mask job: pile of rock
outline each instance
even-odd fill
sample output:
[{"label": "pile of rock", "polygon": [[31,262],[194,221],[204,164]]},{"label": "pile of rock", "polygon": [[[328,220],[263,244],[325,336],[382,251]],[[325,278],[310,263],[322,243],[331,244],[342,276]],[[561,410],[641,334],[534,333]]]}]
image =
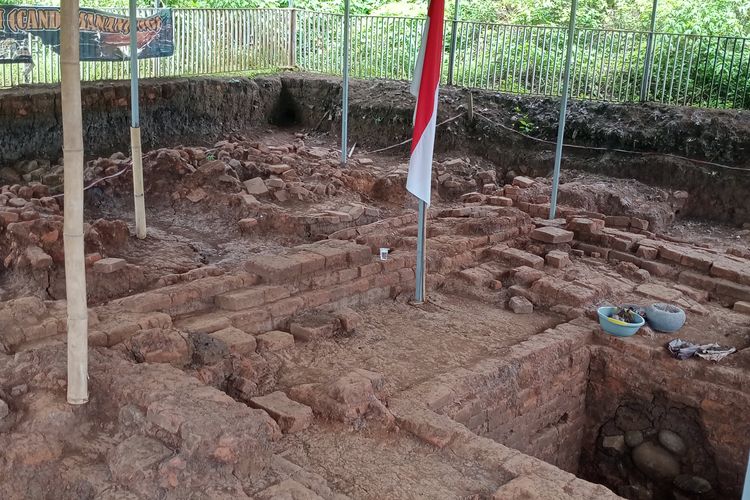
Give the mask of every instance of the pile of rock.
[{"label": "pile of rock", "polygon": [[634,403],[622,404],[617,410],[614,417],[603,425],[600,431],[595,454],[598,472],[606,483],[615,487],[617,493],[628,498],[654,498],[699,499],[716,498],[717,470],[694,411],[683,408],[672,407],[669,403],[658,400],[649,405]]}]

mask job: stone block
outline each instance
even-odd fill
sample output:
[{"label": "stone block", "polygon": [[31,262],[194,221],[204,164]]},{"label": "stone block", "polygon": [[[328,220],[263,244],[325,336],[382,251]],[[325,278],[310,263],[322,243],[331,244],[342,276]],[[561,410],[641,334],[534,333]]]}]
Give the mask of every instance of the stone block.
[{"label": "stone block", "polygon": [[288,398],[284,392],[280,391],[276,391],[264,396],[253,397],[249,401],[249,406],[264,410],[276,421],[281,429],[283,433],[293,433],[306,429],[312,421],[313,417],[313,413],[310,407],[292,400]]},{"label": "stone block", "polygon": [[255,196],[259,196],[268,194],[268,189],[263,179],[259,177],[256,177],[243,182],[248,194]]},{"label": "stone block", "polygon": [[25,254],[27,258],[32,269],[45,269],[51,267],[53,263],[52,257],[37,246],[34,245],[27,247]]},{"label": "stone block", "polygon": [[733,310],[736,312],[746,314],[750,314],[750,302],[744,301],[738,301],[734,303]]},{"label": "stone block", "polygon": [[254,218],[247,218],[241,219],[238,223],[239,228],[243,232],[251,232],[258,224],[258,220]]},{"label": "stone block", "polygon": [[93,271],[97,273],[103,274],[107,274],[115,272],[124,269],[128,263],[124,259],[114,258],[106,258],[96,261],[93,265]]}]

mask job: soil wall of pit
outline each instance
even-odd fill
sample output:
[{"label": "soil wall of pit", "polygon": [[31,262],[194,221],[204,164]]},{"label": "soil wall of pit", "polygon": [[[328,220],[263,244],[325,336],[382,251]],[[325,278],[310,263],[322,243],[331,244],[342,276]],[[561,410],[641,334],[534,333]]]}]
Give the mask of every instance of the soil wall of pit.
[{"label": "soil wall of pit", "polygon": [[[282,90],[279,78],[256,79],[240,78],[194,78],[196,79],[142,80],[140,87],[140,121],[144,150],[180,144],[202,145],[255,126],[265,125]],[[37,86],[26,88],[0,91],[0,165],[11,165],[19,160],[41,159],[55,161],[62,156],[61,99],[59,86]],[[108,156],[116,151],[129,152],[130,102],[130,90],[128,81],[83,83],[82,92],[84,147],[87,157]]]},{"label": "soil wall of pit", "polygon": [[[566,148],[563,166],[625,178],[633,178],[653,185],[689,191],[691,195],[684,214],[737,223],[750,222],[750,112],[635,104],[571,101],[566,129],[566,143],[605,149]],[[256,78],[203,78],[142,81],[140,91],[142,132],[145,148],[166,147],[182,143],[204,144],[269,123],[280,125],[300,125],[336,136],[340,134],[341,104],[341,80],[298,73]],[[496,163],[499,173],[549,174],[553,165],[554,145],[519,135],[520,128],[541,141],[555,140],[559,108],[559,99],[501,94],[487,91],[442,88],[439,121],[467,112],[470,92],[473,96],[474,120],[466,114],[438,128],[437,150],[478,154]],[[8,165],[23,159],[56,159],[61,156],[60,87],[36,87],[0,91],[0,165]],[[393,145],[410,137],[414,101],[405,82],[375,80],[353,81],[350,88],[350,144],[356,143],[358,151]],[[105,155],[129,149],[129,84],[123,81],[83,84],[85,150],[88,156]],[[729,165],[742,170],[729,170],[698,164],[667,155],[677,155]],[[648,154],[624,154],[612,149],[634,150]],[[407,154],[408,145],[392,150]]]}]

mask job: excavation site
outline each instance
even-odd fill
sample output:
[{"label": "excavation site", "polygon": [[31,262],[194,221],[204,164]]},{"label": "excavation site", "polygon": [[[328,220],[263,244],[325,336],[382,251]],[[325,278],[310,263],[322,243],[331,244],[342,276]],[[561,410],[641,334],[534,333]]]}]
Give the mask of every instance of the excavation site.
[{"label": "excavation site", "polygon": [[[0,498],[5,499],[519,499],[740,500],[745,479],[750,441],[750,120],[748,111],[572,100],[569,111],[559,187],[554,193],[553,166],[560,100],[446,86],[440,89],[429,204],[422,227],[417,199],[406,188],[415,112],[408,82],[351,79],[348,97],[348,155],[341,159],[342,79],[287,71],[272,76],[147,79],[139,84],[146,235],[137,236],[127,80],[82,84],[84,158],[83,187],[88,403],[67,403],[69,338],[66,300],[63,137],[60,87],[48,85],[0,90]],[[421,230],[425,229],[425,297],[415,301]]]}]

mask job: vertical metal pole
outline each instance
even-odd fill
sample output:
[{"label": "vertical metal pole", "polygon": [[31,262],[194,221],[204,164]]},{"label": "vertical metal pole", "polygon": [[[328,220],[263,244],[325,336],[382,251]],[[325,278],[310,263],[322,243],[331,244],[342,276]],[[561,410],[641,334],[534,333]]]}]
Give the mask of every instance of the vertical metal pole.
[{"label": "vertical metal pole", "polygon": [[289,37],[290,35],[289,46],[289,65],[293,70],[296,66],[296,56],[297,34],[297,11],[292,7],[293,3],[293,0],[289,0],[290,20],[290,30]]},{"label": "vertical metal pole", "polygon": [[341,153],[341,165],[346,166],[348,155],[348,105],[349,83],[349,35],[350,13],[350,0],[345,0],[344,28],[343,39],[343,75],[342,108],[342,135],[341,142],[342,146]]},{"label": "vertical metal pole", "polygon": [[562,154],[567,105],[569,92],[570,70],[573,50],[577,7],[577,0],[572,0],[568,36],[562,95],[554,164],[553,183],[552,188],[549,219],[551,220],[555,218],[559,183],[561,160]]},{"label": "vertical metal pole", "polygon": [[454,18],[452,24],[452,29],[450,49],[449,58],[449,64],[447,82],[448,86],[453,84],[454,65],[455,61],[455,54],[457,39],[457,32],[459,13],[459,4],[460,0],[455,0],[454,9]]},{"label": "vertical metal pole", "polygon": [[654,43],[654,36],[657,8],[658,0],[653,0],[651,18],[650,23],[650,27],[647,40],[646,51],[646,58],[644,64],[644,72],[641,86],[640,97],[640,101],[643,102],[647,101],[651,82],[651,77],[653,61]]},{"label": "vertical metal pole", "polygon": [[418,206],[418,228],[417,243],[416,276],[415,303],[423,303],[425,299],[426,283],[426,267],[425,262],[426,248],[426,205],[424,201],[420,199]]},{"label": "vertical metal pole", "polygon": [[131,152],[133,176],[135,222],[137,238],[145,239],[147,233],[146,226],[142,160],[141,137],[139,119],[138,65],[137,38],[137,25],[136,0],[129,0],[130,33],[130,60],[131,82]]}]

